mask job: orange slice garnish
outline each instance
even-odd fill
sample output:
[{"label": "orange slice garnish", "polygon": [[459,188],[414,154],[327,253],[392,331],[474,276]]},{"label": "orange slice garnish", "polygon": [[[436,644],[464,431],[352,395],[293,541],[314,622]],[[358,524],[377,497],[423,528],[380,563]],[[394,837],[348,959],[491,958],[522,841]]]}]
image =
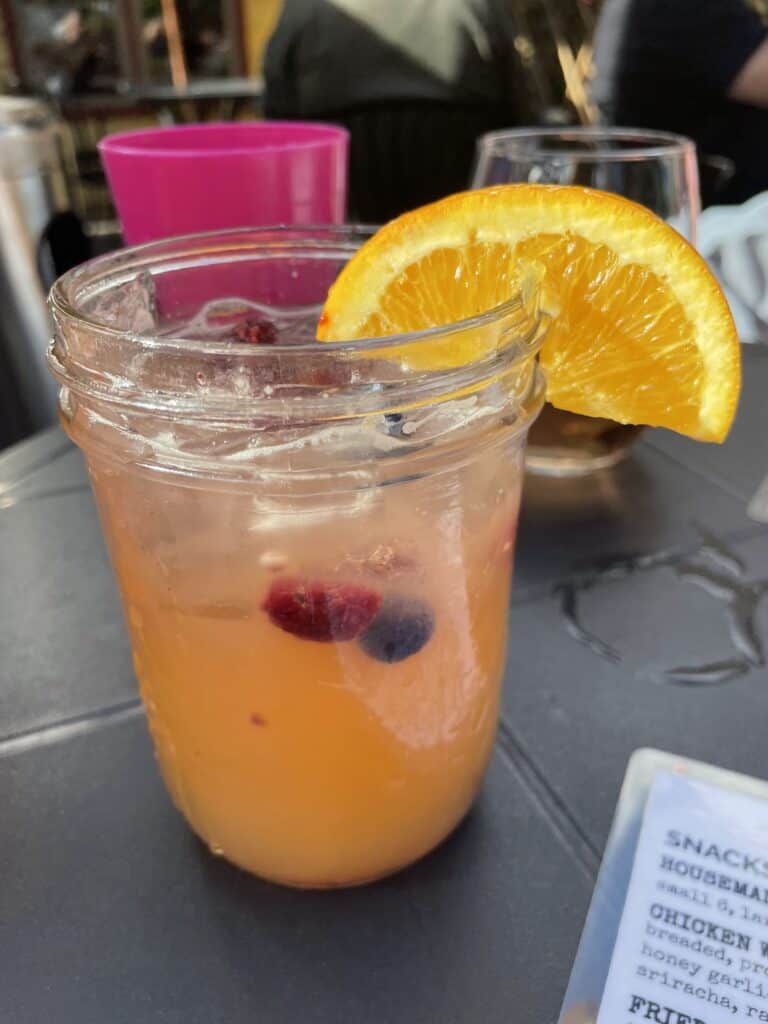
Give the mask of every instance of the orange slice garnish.
[{"label": "orange slice garnish", "polygon": [[[740,386],[740,351],[735,327],[726,299],[703,259],[677,232],[645,208],[615,195],[582,188],[538,185],[507,185],[458,194],[401,216],[378,231],[352,258],[330,290],[318,331],[319,340],[351,340],[410,332],[464,320],[507,301],[533,266],[543,268],[543,303],[555,316],[539,358],[547,379],[547,399],[558,408],[626,423],[662,426],[701,440],[723,441],[734,418]],[[455,343],[450,361],[453,366],[474,359],[471,333]],[[424,347],[425,368],[432,368],[437,348]]]}]

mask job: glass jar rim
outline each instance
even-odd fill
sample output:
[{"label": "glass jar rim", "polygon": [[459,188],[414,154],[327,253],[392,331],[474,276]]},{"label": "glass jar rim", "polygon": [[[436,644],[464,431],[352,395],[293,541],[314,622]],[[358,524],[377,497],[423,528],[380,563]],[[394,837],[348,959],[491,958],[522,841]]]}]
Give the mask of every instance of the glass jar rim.
[{"label": "glass jar rim", "polygon": [[[78,307],[75,291],[85,286],[86,298],[91,298],[100,289],[87,283],[93,277],[102,288],[118,284],[121,278],[133,281],[141,269],[176,270],[185,268],[178,262],[185,250],[200,255],[200,250],[190,247],[211,244],[211,253],[221,252],[221,244],[241,245],[244,260],[253,254],[260,240],[265,245],[271,240],[319,242],[318,249],[372,236],[378,229],[374,225],[356,224],[332,225],[281,225],[246,227],[178,236],[129,247],[88,260],[59,277],[49,292],[48,302],[55,319],[67,321],[74,327],[84,328],[109,337],[137,342],[143,347],[155,351],[169,350],[209,356],[232,355],[231,343],[185,337],[183,333],[158,336],[154,333],[119,327],[90,315]],[[524,304],[522,292],[517,291],[502,303],[480,313],[457,321],[412,332],[322,343],[327,354],[372,351],[430,342],[437,338],[481,328],[522,309]],[[289,345],[292,353],[317,352],[317,340]],[[262,354],[266,360],[274,350],[272,346],[250,346],[249,357]],[[174,255],[173,250],[177,246],[181,251]],[[257,244],[248,246],[249,239]]]},{"label": "glass jar rim", "polygon": [[[497,130],[486,133],[479,138],[477,145],[478,153],[504,155],[514,148],[516,143],[539,140],[544,140],[545,144],[533,150],[514,150],[515,159],[521,160],[545,157],[554,158],[558,157],[623,162],[664,157],[695,155],[695,143],[688,137],[670,132],[620,126],[577,126],[568,127],[518,128]],[[564,148],[556,144],[556,139],[600,143],[607,143],[583,150]],[[632,145],[625,149],[611,147],[610,142],[624,142]]]},{"label": "glass jar rim", "polygon": [[[412,333],[334,343],[320,343],[309,333],[319,314],[329,283],[374,229],[328,225],[246,229],[193,235],[145,244],[88,262],[60,277],[50,296],[56,331],[47,356],[50,368],[62,386],[62,412],[74,435],[87,423],[94,427],[87,445],[116,448],[144,438],[167,470],[234,476],[267,472],[258,466],[259,452],[277,451],[264,441],[324,428],[350,439],[353,446],[379,443],[377,425],[420,415],[433,426],[414,437],[406,430],[391,454],[393,461],[426,447],[445,457],[465,444],[458,435],[494,435],[496,423],[507,437],[526,429],[543,401],[543,386],[536,359],[549,319],[539,311],[538,275],[524,278],[509,301],[465,320]],[[236,343],[196,332],[219,299],[234,308],[221,314],[241,317],[240,302],[268,318],[296,317],[298,333],[281,345]],[[260,440],[232,461],[217,448],[239,434]],[[185,299],[173,306],[174,276],[189,272]],[[268,283],[262,307],[256,294],[262,277]],[[238,263],[243,269],[244,293],[238,297]],[[447,426],[460,401],[465,414]],[[272,272],[288,290],[271,289]],[[454,346],[470,345],[453,358]],[[216,287],[206,289],[206,270]],[[300,287],[305,266],[308,289]],[[208,454],[194,446],[215,446]],[[163,275],[172,287],[163,292]],[[288,280],[299,282],[295,293]]]}]

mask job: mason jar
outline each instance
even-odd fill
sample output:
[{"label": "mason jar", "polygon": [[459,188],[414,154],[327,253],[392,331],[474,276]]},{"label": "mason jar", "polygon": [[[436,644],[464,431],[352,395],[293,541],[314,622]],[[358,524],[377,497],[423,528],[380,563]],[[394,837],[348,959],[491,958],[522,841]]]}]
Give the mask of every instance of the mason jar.
[{"label": "mason jar", "polygon": [[544,399],[535,356],[543,333],[535,293],[514,295],[502,306],[458,324],[389,338],[320,344],[314,330],[329,286],[367,235],[362,229],[342,228],[244,230],[158,242],[91,261],[59,279],[50,296],[56,331],[48,361],[61,386],[60,411],[65,430],[83,450],[122,599],[139,685],[162,776],[177,807],[211,851],[266,879],[303,888],[355,885],[386,875],[423,856],[451,832],[467,811],[480,786],[495,735],[526,432]]}]

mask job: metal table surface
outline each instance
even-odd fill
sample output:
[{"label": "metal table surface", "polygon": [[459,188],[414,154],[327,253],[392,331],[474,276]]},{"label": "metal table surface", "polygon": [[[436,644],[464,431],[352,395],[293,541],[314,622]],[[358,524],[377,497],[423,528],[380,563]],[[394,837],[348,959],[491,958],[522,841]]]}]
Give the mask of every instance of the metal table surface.
[{"label": "metal table surface", "polygon": [[734,432],[723,448],[702,446],[659,432],[648,432],[626,464],[583,481],[529,480],[524,501],[501,729],[482,797],[467,821],[442,848],[413,868],[377,885],[344,892],[298,893],[263,884],[207,854],[172,808],[157,776],[136,694],[126,636],[80,454],[54,429],[0,455],[0,1020],[9,1024],[209,1024],[213,1022],[439,1024],[549,1023],[556,1019],[627,759],[638,746],[655,746],[766,777],[768,766],[763,726],[768,708],[768,525],[747,517],[747,506],[768,472],[768,350],[745,351],[745,395]]}]

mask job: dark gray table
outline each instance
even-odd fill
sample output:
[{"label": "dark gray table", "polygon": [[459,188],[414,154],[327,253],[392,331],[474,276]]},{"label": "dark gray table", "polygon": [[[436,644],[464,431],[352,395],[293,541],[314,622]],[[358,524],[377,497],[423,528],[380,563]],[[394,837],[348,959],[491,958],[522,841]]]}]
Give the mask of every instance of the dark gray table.
[{"label": "dark gray table", "polygon": [[746,517],[747,504],[768,472],[768,351],[745,352],[745,398],[734,433],[724,448],[710,448],[651,431],[624,466],[581,482],[530,480],[524,505],[502,723],[489,777],[476,810],[451,841],[416,867],[376,886],[345,892],[303,895],[260,883],[208,855],[171,808],[156,774],[138,702],[121,617],[80,455],[54,430],[0,456],[0,1022],[11,1024],[219,1024],[345,1024],[356,1020],[370,1024],[548,1024],[556,1018],[627,758],[636,747],[654,745],[766,777],[768,586],[768,527]]}]

